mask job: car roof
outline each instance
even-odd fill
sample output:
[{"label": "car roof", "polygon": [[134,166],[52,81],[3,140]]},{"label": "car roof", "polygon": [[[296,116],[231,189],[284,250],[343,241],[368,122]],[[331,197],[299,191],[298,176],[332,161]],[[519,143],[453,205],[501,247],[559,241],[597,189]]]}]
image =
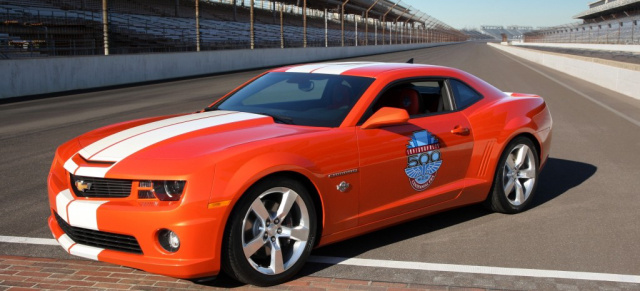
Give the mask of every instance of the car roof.
[{"label": "car roof", "polygon": [[273,72],[287,72],[300,73],[323,74],[345,75],[367,77],[375,78],[385,73],[401,71],[415,71],[418,69],[423,69],[419,71],[430,70],[435,74],[445,72],[458,71],[452,68],[437,66],[420,64],[402,63],[368,62],[330,62],[328,63],[317,63],[297,65],[278,68],[270,71]]}]

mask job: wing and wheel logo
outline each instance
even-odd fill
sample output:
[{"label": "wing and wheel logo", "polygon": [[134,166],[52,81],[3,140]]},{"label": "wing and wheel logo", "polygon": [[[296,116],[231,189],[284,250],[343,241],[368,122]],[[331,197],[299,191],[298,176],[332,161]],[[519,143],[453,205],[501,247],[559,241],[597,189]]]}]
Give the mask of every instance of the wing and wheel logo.
[{"label": "wing and wheel logo", "polygon": [[439,141],[434,135],[425,130],[413,132],[406,149],[407,159],[407,168],[405,168],[405,174],[409,177],[412,188],[417,191],[424,191],[432,184],[435,179],[437,172],[442,164],[442,160]]}]

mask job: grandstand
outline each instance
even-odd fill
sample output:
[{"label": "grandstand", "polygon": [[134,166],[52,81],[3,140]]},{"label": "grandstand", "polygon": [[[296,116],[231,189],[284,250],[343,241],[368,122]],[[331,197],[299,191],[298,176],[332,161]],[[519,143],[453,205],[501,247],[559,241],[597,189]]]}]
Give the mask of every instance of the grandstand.
[{"label": "grandstand", "polygon": [[607,44],[640,44],[640,28],[638,24],[640,21],[640,0],[599,0],[589,4],[589,9],[574,16],[575,19],[579,19],[580,23],[567,24],[534,31],[525,34],[524,42],[561,43],[584,43]]},{"label": "grandstand", "polygon": [[481,33],[491,36],[495,39],[501,40],[503,34],[506,35],[509,40],[518,40],[522,39],[524,34],[533,30],[533,27],[513,26],[509,26],[505,28],[504,26],[490,26],[486,25],[481,27]]},{"label": "grandstand", "polygon": [[494,36],[485,34],[475,29],[462,29],[461,32],[468,36],[470,40],[498,40]]},{"label": "grandstand", "polygon": [[[444,42],[465,40],[466,36],[459,31],[401,2],[385,0],[350,0],[305,1],[291,0],[276,1],[224,0],[6,0],[0,0],[0,59],[30,57],[169,52],[252,48],[395,44],[422,42]],[[102,15],[107,14],[106,26]],[[103,1],[107,7],[103,11]]]}]

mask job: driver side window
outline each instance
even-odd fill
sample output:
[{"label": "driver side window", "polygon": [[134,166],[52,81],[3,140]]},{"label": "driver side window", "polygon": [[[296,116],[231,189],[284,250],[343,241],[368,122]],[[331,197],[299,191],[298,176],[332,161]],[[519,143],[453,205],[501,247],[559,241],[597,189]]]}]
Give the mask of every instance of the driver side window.
[{"label": "driver side window", "polygon": [[387,89],[378,99],[373,107],[373,113],[383,107],[391,107],[405,109],[412,118],[420,116],[435,114],[453,111],[452,106],[449,98],[448,98],[444,80],[426,80],[422,81],[414,81],[397,84]]}]

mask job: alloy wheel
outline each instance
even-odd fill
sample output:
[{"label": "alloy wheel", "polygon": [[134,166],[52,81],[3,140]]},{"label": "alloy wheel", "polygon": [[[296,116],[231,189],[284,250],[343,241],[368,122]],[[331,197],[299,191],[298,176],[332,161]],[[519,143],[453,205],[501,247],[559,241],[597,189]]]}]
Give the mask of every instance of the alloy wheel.
[{"label": "alloy wheel", "polygon": [[244,218],[242,228],[242,246],[245,257],[251,266],[260,273],[267,275],[279,275],[291,267],[301,258],[310,236],[309,226],[310,222],[308,210],[304,201],[296,191],[286,187],[276,187],[265,191],[255,199],[249,208]]},{"label": "alloy wheel", "polygon": [[518,206],[524,203],[532,193],[536,178],[536,161],[532,150],[526,144],[519,144],[513,148],[507,157],[504,167],[502,180],[504,193],[510,203],[514,206]]}]

